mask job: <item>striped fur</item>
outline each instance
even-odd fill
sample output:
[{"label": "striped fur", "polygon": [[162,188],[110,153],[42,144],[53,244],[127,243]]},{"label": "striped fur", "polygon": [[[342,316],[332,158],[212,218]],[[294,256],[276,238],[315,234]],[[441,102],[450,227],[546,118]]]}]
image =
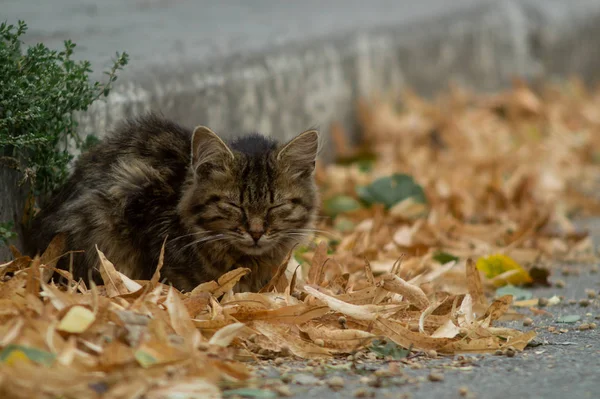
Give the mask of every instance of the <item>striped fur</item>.
[{"label": "striped fur", "polygon": [[[257,134],[245,136],[226,144],[207,128],[199,127],[193,132],[154,115],[147,116],[124,122],[104,140],[77,161],[72,176],[43,209],[34,221],[29,254],[40,253],[57,233],[66,233],[69,250],[85,250],[82,254],[74,254],[74,273],[76,278],[99,280],[97,245],[121,272],[135,279],[149,279],[154,272],[163,240],[168,236],[162,275],[179,290],[189,291],[202,282],[211,280],[236,267],[248,267],[253,271],[238,285],[237,290],[257,291],[270,279],[273,268],[279,265],[291,248],[310,233],[316,217],[318,198],[313,176],[319,134],[313,131],[303,133],[289,143],[283,145]],[[58,266],[68,268],[68,258]]]}]

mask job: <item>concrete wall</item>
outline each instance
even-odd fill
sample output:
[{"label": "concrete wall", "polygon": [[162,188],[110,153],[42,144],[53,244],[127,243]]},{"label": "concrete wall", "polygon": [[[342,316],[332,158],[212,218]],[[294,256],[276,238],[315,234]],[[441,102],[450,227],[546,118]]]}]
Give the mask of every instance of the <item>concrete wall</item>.
[{"label": "concrete wall", "polygon": [[[376,1],[282,2],[266,0],[248,3],[226,1],[218,3],[192,2],[139,1],[137,11],[119,10],[129,2],[90,3],[89,8],[68,8],[71,12],[92,13],[90,20],[102,27],[102,18],[108,18],[107,28],[88,31],[65,19],[60,27],[73,29],[55,32],[49,15],[54,9],[33,11],[26,0],[17,0],[11,18],[26,18],[32,29],[38,21],[49,29],[36,31],[31,40],[56,44],[57,37],[70,37],[85,48],[78,56],[99,63],[98,57],[123,48],[132,54],[132,61],[112,95],[79,117],[82,132],[100,134],[121,118],[154,109],[189,126],[204,124],[224,136],[252,130],[286,139],[307,128],[317,126],[326,133],[332,121],[342,121],[350,131],[355,131],[354,106],[357,98],[375,93],[396,93],[407,85],[426,95],[441,90],[450,80],[481,90],[495,90],[506,86],[514,75],[537,81],[581,74],[589,84],[597,81],[600,64],[600,1],[582,0],[533,0],[497,1],[475,0]],[[0,220],[13,219],[22,207],[23,193],[13,189],[14,182],[0,174],[3,195],[0,199]],[[119,15],[104,17],[101,11],[110,6]],[[323,158],[329,158],[327,140]],[[72,0],[60,0],[64,4],[79,3]]]}]

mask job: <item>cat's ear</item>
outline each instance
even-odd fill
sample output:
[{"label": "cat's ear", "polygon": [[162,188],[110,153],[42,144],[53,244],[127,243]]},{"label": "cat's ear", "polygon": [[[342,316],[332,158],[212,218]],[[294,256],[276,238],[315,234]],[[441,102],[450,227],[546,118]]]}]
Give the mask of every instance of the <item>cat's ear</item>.
[{"label": "cat's ear", "polygon": [[309,130],[300,134],[282,147],[278,152],[277,157],[277,161],[281,163],[285,168],[292,171],[295,175],[310,174],[314,171],[319,144],[319,133],[315,130]]},{"label": "cat's ear", "polygon": [[197,172],[200,167],[205,168],[224,168],[234,159],[234,155],[225,143],[211,130],[207,127],[203,126],[199,126],[195,128],[192,136],[191,155],[192,168]]}]

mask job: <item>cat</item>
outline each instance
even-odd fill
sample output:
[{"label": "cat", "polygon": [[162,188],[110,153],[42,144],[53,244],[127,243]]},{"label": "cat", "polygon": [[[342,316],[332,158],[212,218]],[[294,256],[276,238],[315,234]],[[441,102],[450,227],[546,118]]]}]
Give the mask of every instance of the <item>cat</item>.
[{"label": "cat", "polygon": [[[120,272],[133,279],[149,280],[156,269],[162,245],[166,237],[164,264],[160,275],[181,292],[188,292],[201,283],[215,279],[233,268],[248,267],[252,271],[242,278],[235,290],[256,292],[270,280],[274,269],[283,261],[292,248],[312,234],[318,210],[318,193],[314,177],[320,134],[315,130],[307,130],[283,145],[260,134],[250,134],[226,142],[207,127],[199,126],[192,131],[155,114],[148,114],[137,118],[125,120],[103,140],[78,159],[68,180],[51,198],[34,219],[29,253],[33,254],[42,252],[55,235],[62,233],[66,236],[66,250],[85,251],[73,255],[74,263],[72,268],[75,279],[93,280],[100,284],[98,247]],[[69,269],[69,256],[60,260],[59,268]]]}]

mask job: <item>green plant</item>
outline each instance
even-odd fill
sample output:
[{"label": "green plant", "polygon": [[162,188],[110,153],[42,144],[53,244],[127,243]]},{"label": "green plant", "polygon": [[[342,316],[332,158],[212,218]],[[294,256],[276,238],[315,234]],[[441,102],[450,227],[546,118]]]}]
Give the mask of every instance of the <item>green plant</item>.
[{"label": "green plant", "polygon": [[11,222],[3,222],[5,223],[0,223],[0,241],[4,243],[6,245],[10,239],[15,238],[17,234],[13,231],[14,229],[14,224]]},{"label": "green plant", "polygon": [[76,61],[71,58],[76,45],[69,40],[65,41],[63,51],[52,50],[41,44],[34,45],[23,51],[21,38],[28,28],[22,20],[16,26],[5,23],[0,24],[0,166],[18,169],[23,175],[22,182],[29,182],[36,197],[44,197],[64,181],[68,172],[67,167],[73,156],[66,150],[74,144],[76,148],[83,149],[94,141],[90,139],[83,140],[77,133],[77,124],[74,118],[74,111],[84,111],[95,101],[108,95],[119,71],[128,63],[128,54],[118,53],[104,83],[91,83],[89,77],[91,70],[89,61]]}]

